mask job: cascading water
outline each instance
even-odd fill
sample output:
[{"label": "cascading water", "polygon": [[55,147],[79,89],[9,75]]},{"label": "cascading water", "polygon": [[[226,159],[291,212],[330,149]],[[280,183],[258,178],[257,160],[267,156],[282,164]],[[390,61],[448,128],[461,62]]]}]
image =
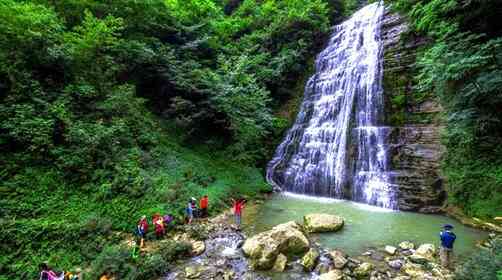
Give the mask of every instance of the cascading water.
[{"label": "cascading water", "polygon": [[271,184],[283,190],[298,193],[339,198],[347,198],[357,201],[388,208],[397,209],[396,189],[392,182],[388,167],[387,148],[388,128],[381,126],[383,113],[382,64],[383,53],[380,33],[384,7],[382,3],[373,3],[356,12],[349,20],[335,27],[327,48],[320,53],[316,62],[316,73],[309,80],[305,89],[305,96],[295,123],[279,146],[274,157],[268,166],[267,179]]}]

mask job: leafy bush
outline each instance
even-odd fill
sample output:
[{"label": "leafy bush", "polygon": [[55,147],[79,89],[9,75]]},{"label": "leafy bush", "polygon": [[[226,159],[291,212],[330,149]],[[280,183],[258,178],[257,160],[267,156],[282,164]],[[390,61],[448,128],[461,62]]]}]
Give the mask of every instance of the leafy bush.
[{"label": "leafy bush", "polygon": [[458,268],[456,272],[455,279],[462,280],[469,280],[473,279],[480,280],[495,280],[500,279],[502,272],[502,240],[499,239],[492,242],[492,248],[488,249],[483,249],[478,252],[472,256],[464,263]]}]

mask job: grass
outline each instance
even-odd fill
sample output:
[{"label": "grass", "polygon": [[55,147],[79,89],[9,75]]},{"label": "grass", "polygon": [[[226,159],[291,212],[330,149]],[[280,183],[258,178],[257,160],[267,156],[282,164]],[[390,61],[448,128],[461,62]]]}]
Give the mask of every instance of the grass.
[{"label": "grass", "polygon": [[[141,168],[137,169],[137,176],[127,179],[132,182],[130,188],[126,187],[117,191],[109,182],[100,180],[87,182],[83,185],[70,183],[55,169],[40,167],[26,168],[15,177],[16,186],[8,186],[9,190],[15,190],[1,198],[2,208],[0,224],[3,230],[0,248],[3,252],[0,257],[0,275],[0,279],[37,279],[38,264],[46,260],[55,268],[63,270],[71,270],[76,267],[87,268],[103,249],[117,244],[128,234],[133,233],[137,221],[142,214],[151,217],[155,212],[176,214],[178,224],[183,218],[185,204],[190,197],[198,197],[208,193],[210,201],[210,213],[215,213],[228,207],[230,197],[237,196],[253,197],[261,191],[270,190],[259,169],[238,164],[221,154],[214,152],[207,148],[188,148],[181,146],[178,138],[164,136],[155,148],[141,154]],[[134,184],[135,180],[141,180],[141,184]]]}]

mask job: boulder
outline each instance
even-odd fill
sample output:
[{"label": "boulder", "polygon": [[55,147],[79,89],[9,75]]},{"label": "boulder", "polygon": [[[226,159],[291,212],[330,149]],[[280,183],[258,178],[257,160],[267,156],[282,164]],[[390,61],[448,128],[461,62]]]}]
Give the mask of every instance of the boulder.
[{"label": "boulder", "polygon": [[391,260],[387,262],[388,266],[394,269],[398,270],[404,265],[404,261],[400,259],[395,259],[397,260]]},{"label": "boulder", "polygon": [[287,262],[287,257],[283,254],[279,254],[276,259],[273,267],[272,268],[273,271],[278,272],[282,272],[285,270]]},{"label": "boulder", "polygon": [[304,216],[304,226],[307,232],[313,233],[320,232],[333,232],[338,230],[342,228],[344,224],[344,219],[339,216],[327,214],[318,213],[316,214],[311,214]]},{"label": "boulder", "polygon": [[228,270],[224,272],[223,277],[224,280],[231,280],[235,278],[235,272],[231,270]]},{"label": "boulder", "polygon": [[409,261],[410,261],[417,264],[421,264],[425,265],[425,264],[429,263],[429,260],[421,255],[415,254],[413,254],[409,256]]},{"label": "boulder", "polygon": [[197,256],[201,254],[205,251],[205,245],[204,241],[196,241],[191,244],[192,246],[192,255]]},{"label": "boulder", "polygon": [[188,279],[195,279],[199,278],[202,273],[204,270],[205,269],[201,266],[197,265],[198,266],[189,266],[185,268],[185,277]]},{"label": "boulder", "polygon": [[387,247],[386,245],[384,249],[385,251],[385,252],[391,255],[395,255],[395,254],[397,250],[397,248],[396,247],[387,245]]},{"label": "boulder", "polygon": [[356,277],[357,278],[359,279],[367,277],[370,274],[374,267],[374,265],[370,263],[366,262],[364,262],[357,267],[355,268],[354,273]]},{"label": "boulder", "polygon": [[421,258],[425,259],[429,261],[434,261],[434,258],[436,254],[436,247],[432,244],[424,244],[420,245],[412,256],[409,257],[413,259],[413,258],[417,259]]},{"label": "boulder", "polygon": [[290,222],[276,226],[268,231],[263,232],[247,239],[242,247],[244,253],[250,260],[250,264],[253,269],[264,270],[270,269],[274,264],[278,255],[282,253],[286,255],[293,254],[297,254],[305,252],[309,249],[309,242],[307,238],[301,230],[301,226],[294,222]]},{"label": "boulder", "polygon": [[422,265],[416,264],[415,264],[408,262],[406,263],[405,263],[401,269],[401,271],[410,276],[414,279],[425,279],[425,272]]},{"label": "boulder", "polygon": [[332,265],[331,267],[329,264],[322,262],[320,262],[316,267],[314,270],[315,273],[320,274],[326,273],[332,269]]},{"label": "boulder", "polygon": [[340,269],[341,269],[346,265],[348,261],[344,253],[338,250],[334,250],[329,253],[333,261],[335,268]]},{"label": "boulder", "polygon": [[343,272],[340,270],[335,269],[328,272],[320,275],[319,280],[342,280],[343,278]]},{"label": "boulder", "polygon": [[309,272],[313,270],[315,266],[320,255],[319,254],[316,249],[311,248],[303,257],[300,262],[304,268],[305,271]]},{"label": "boulder", "polygon": [[415,248],[415,246],[412,242],[406,241],[404,241],[399,244],[399,248],[403,250],[411,250]]}]

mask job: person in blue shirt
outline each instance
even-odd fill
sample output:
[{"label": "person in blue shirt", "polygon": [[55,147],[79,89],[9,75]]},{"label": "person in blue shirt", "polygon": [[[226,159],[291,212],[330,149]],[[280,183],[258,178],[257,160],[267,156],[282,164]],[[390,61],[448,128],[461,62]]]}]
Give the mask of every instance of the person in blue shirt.
[{"label": "person in blue shirt", "polygon": [[444,230],[441,231],[440,234],[441,245],[440,250],[440,255],[441,265],[446,268],[448,268],[450,264],[453,253],[453,246],[456,239],[456,235],[452,232],[453,226],[449,224],[447,224],[443,226]]}]

